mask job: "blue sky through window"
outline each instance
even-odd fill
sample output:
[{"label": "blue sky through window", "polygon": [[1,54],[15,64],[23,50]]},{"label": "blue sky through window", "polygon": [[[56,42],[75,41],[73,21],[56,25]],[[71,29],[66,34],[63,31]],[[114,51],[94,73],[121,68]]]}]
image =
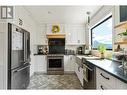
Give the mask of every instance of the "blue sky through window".
[{"label": "blue sky through window", "polygon": [[111,17],[99,25],[93,28],[92,31],[92,46],[93,48],[97,48],[97,47],[100,43],[105,45],[107,49],[112,49],[112,17]]}]

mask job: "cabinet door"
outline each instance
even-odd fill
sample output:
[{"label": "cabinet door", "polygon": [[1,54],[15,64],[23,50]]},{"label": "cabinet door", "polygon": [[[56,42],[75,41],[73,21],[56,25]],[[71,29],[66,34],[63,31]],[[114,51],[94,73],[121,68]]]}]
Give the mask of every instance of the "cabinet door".
[{"label": "cabinet door", "polygon": [[116,89],[127,89],[127,83],[125,83],[117,79],[116,80]]},{"label": "cabinet door", "polygon": [[75,72],[82,86],[83,86],[83,69],[80,67],[79,66],[76,62],[75,64]]},{"label": "cabinet door", "polygon": [[86,43],[85,42],[85,26],[83,25],[67,25],[66,28],[66,44],[72,44],[77,45]]},{"label": "cabinet door", "polygon": [[67,55],[65,56],[64,57],[64,71],[74,71],[75,66],[74,61],[73,55]]},{"label": "cabinet door", "polygon": [[66,44],[76,44],[77,42],[77,31],[75,26],[73,25],[66,25]]},{"label": "cabinet door", "polygon": [[110,87],[106,89],[115,89],[116,88],[116,84],[115,81],[116,83],[116,78],[104,71],[98,68],[96,68],[96,72],[97,84],[97,88],[99,84],[100,86],[100,82],[101,84],[104,83],[103,86],[106,87]]},{"label": "cabinet door", "polygon": [[77,38],[78,42],[77,40],[78,44],[85,44],[85,26],[81,25],[79,26],[77,26],[77,36],[78,34]]},{"label": "cabinet door", "polygon": [[69,56],[70,55],[66,55],[65,57],[64,55],[64,71],[70,71],[70,60],[68,59],[70,59]]},{"label": "cabinet door", "polygon": [[70,64],[70,71],[74,71],[75,69],[75,56],[71,55],[70,54],[69,58],[70,63],[69,61]]},{"label": "cabinet door", "polygon": [[47,58],[44,54],[44,56],[38,55],[36,56],[35,57],[35,72],[42,72],[46,73],[47,71],[47,64],[46,66],[47,62]]},{"label": "cabinet door", "polygon": [[75,72],[78,78],[79,78],[79,67],[77,63],[75,63]]}]

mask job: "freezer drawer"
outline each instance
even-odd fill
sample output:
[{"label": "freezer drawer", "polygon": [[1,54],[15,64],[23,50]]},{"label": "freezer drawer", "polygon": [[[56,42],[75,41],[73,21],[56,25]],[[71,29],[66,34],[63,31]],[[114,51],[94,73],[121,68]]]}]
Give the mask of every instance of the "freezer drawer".
[{"label": "freezer drawer", "polygon": [[12,76],[11,77],[11,89],[23,89],[27,88],[28,84],[29,86],[30,76],[30,65],[26,65],[28,66],[25,66],[19,69],[13,70],[11,72]]}]

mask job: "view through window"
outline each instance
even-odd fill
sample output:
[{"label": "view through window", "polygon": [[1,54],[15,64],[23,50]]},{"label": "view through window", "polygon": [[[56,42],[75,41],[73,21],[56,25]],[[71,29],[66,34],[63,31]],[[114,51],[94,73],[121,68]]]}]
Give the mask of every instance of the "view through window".
[{"label": "view through window", "polygon": [[97,49],[97,47],[99,44],[103,44],[107,47],[105,48],[111,50],[112,48],[112,16],[110,16],[104,20],[91,29],[91,41],[92,47],[93,49]]}]

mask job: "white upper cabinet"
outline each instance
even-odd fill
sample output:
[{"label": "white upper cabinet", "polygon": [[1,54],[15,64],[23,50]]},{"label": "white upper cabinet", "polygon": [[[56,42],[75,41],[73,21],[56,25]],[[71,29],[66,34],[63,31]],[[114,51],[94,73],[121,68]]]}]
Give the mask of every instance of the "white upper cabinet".
[{"label": "white upper cabinet", "polygon": [[81,45],[85,44],[85,26],[83,25],[66,25],[65,29],[66,33],[66,45]]}]

